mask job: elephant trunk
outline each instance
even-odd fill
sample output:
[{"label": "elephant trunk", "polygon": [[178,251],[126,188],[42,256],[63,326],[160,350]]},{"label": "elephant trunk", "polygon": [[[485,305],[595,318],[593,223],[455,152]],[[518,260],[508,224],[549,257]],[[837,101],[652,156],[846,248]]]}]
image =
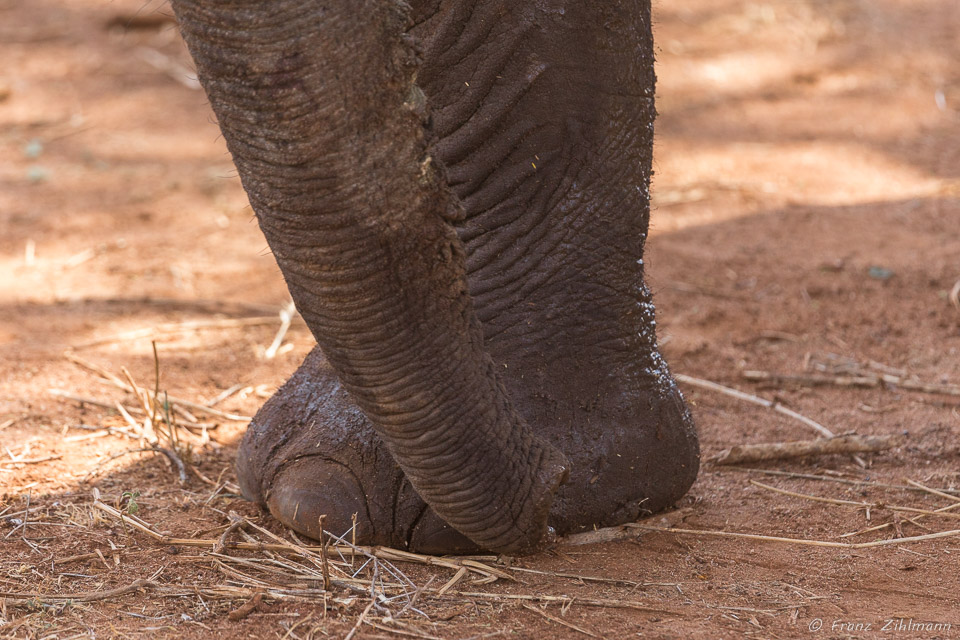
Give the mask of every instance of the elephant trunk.
[{"label": "elephant trunk", "polygon": [[407,37],[405,6],[395,0],[331,0],[322,3],[296,0],[173,0],[174,9],[247,194],[296,303],[330,363],[422,497],[447,522],[486,549],[516,553],[532,550],[542,538],[554,493],[566,474],[566,460],[556,449],[535,436],[511,406],[483,340],[466,284],[464,249],[451,223],[461,214],[459,202],[447,186],[443,168],[432,156],[428,108],[415,81],[418,61],[414,43]]}]

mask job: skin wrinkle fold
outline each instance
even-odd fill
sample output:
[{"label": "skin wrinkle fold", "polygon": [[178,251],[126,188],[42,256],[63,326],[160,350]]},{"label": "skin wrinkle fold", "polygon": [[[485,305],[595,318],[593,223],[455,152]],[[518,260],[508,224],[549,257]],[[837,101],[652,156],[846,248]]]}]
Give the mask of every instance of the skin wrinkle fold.
[{"label": "skin wrinkle fold", "polygon": [[[472,162],[483,161],[489,165],[485,174],[481,174],[474,189],[465,181],[458,184],[463,195],[462,200],[473,217],[490,216],[490,212],[505,208],[522,212],[525,204],[522,189],[528,185],[531,179],[543,174],[534,167],[535,161],[540,161],[541,152],[547,159],[552,151],[548,149],[539,149],[533,155],[522,147],[527,141],[542,136],[550,126],[542,123],[536,124],[518,121],[510,127],[486,140],[484,144],[473,151]],[[501,143],[501,138],[511,141],[511,146],[505,151],[499,151],[496,146]]]},{"label": "skin wrinkle fold", "polygon": [[[545,240],[550,233],[549,224],[542,220],[530,229],[515,234],[510,251],[506,252],[484,251],[482,244],[474,254],[474,259],[468,262],[471,270],[479,271],[488,267],[495,259],[499,259],[498,267],[495,274],[473,288],[472,293],[475,299],[484,299],[487,295],[492,299],[488,301],[484,300],[484,308],[488,309],[485,319],[490,315],[497,315],[498,300],[502,301],[504,291],[511,294],[510,299],[525,297],[534,290],[543,286],[558,275],[559,269],[551,269],[545,266],[545,262],[535,263],[526,259],[526,255],[531,246],[549,249],[547,255],[555,254],[558,247],[569,242],[565,236],[555,237],[549,245]],[[504,263],[504,253],[514,256],[511,262]],[[541,232],[535,236],[532,232],[539,228]],[[507,306],[500,302],[501,310]]]},{"label": "skin wrinkle fold", "polygon": [[[478,180],[474,181],[476,188],[469,187],[467,181],[458,183],[457,187],[462,195],[461,199],[473,217],[488,216],[513,202],[509,209],[522,210],[522,203],[518,201],[520,188],[534,173],[533,167],[527,162],[523,162],[518,165],[508,162],[514,153],[525,140],[541,134],[546,125],[527,126],[523,123],[515,123],[514,128],[523,130],[513,148],[502,155],[491,159],[478,151],[474,155],[474,161],[481,159],[487,160],[481,171],[474,166],[474,171],[478,171]],[[472,231],[468,236],[467,229],[461,226],[464,242],[471,242],[476,236],[481,235],[483,230]],[[497,141],[497,137],[488,141],[494,145]],[[524,153],[523,161],[528,158]]]},{"label": "skin wrinkle fold", "polygon": [[[494,47],[495,53],[488,68],[482,69],[482,75],[477,76],[475,71],[464,76],[471,79],[460,91],[460,99],[443,108],[437,109],[437,115],[452,125],[459,122],[451,131],[438,130],[437,134],[444,139],[459,141],[455,146],[462,149],[462,156],[447,158],[451,166],[466,159],[473,150],[478,149],[502,121],[510,116],[510,108],[514,106],[529,92],[537,78],[547,68],[541,63],[530,59],[528,70],[525,74],[525,81],[517,86],[510,84],[502,75],[517,55],[517,44],[528,34],[526,29],[517,31],[508,44]],[[485,120],[482,127],[474,129],[470,122],[475,119]]]},{"label": "skin wrinkle fold", "polygon": [[[462,2],[454,4],[446,3],[445,7],[441,8],[442,2],[434,9],[439,17],[439,24],[431,31],[412,28],[407,31],[422,43],[424,56],[438,60],[440,68],[452,68],[456,65],[450,58],[454,58],[458,62],[475,50],[478,44],[486,40],[496,23],[495,16],[501,3]],[[432,68],[420,69],[421,78],[428,77]],[[472,28],[477,28],[478,33],[471,38],[464,35]],[[487,12],[478,19],[476,15],[478,10]],[[455,49],[456,45],[461,47],[460,52]],[[442,105],[438,100],[436,107]]]}]

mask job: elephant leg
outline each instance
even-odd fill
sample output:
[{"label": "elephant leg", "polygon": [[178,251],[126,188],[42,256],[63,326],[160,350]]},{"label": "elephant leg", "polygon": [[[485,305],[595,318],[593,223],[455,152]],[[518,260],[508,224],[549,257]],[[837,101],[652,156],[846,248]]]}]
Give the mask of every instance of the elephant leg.
[{"label": "elephant leg", "polygon": [[655,77],[649,1],[636,0],[590,3],[567,0],[536,2],[444,2],[439,13],[424,7],[416,32],[424,43],[424,63],[417,80],[429,99],[439,140],[436,152],[466,213],[456,226],[467,251],[468,283],[489,352],[499,367],[510,398],[521,415],[569,458],[570,474],[552,507],[550,521],[559,533],[624,522],[674,503],[693,485],[700,464],[696,431],[681,395],[658,349],[652,295],[645,283],[643,252],[649,224],[649,189],[653,143]]},{"label": "elephant leg", "polygon": [[[453,2],[416,2],[412,34],[421,42],[423,62],[417,79],[430,107],[438,141],[434,149],[465,212],[455,223],[466,250],[467,283],[484,332],[484,343],[519,414],[570,459],[570,481],[560,488],[549,521],[559,533],[624,522],[670,505],[685,493],[698,473],[698,445],[690,416],[657,348],[652,299],[644,283],[643,248],[647,229],[654,79],[648,3],[623,1],[602,9],[580,3],[550,2],[533,7],[510,3]],[[309,535],[319,514],[326,513],[329,531],[344,531],[356,511],[363,541],[434,551],[467,550],[471,543],[449,528],[414,493],[362,414],[325,371],[321,355],[313,353],[287,385],[262,409],[243,442],[239,467],[247,496],[263,501],[282,522]]]}]

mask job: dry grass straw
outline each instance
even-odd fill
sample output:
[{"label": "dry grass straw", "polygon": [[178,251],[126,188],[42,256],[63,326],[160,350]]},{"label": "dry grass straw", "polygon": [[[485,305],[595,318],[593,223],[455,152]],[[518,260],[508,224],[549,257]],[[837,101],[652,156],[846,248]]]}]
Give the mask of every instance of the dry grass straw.
[{"label": "dry grass straw", "polygon": [[[459,575],[463,571],[474,572],[488,579],[504,578],[514,580],[504,571],[470,558],[436,557],[382,547],[359,547],[344,541],[343,537],[332,536],[337,544],[321,547],[289,542],[248,521],[250,526],[273,539],[276,543],[248,542],[233,542],[222,545],[228,548],[261,551],[292,551],[302,554],[312,554],[317,560],[321,551],[331,550],[341,556],[345,562],[346,557],[361,556],[399,562],[408,562],[455,569]],[[605,541],[627,537],[627,532],[640,530],[710,536],[733,537],[816,546],[843,548],[867,548],[942,538],[960,535],[960,529],[917,536],[874,541],[865,543],[851,543],[800,539],[756,534],[650,526],[639,523],[628,523],[595,532],[609,536]],[[96,498],[94,506],[163,544],[212,548],[221,541],[211,539],[180,539],[161,534],[135,516],[124,514]],[[956,519],[960,518],[960,514],[948,513],[949,509],[931,510],[902,506],[824,498],[789,491],[752,481],[754,485],[786,495],[832,504],[862,508],[883,509]],[[558,541],[560,545],[581,544],[574,535]],[[579,579],[584,576],[567,575]]]},{"label": "dry grass straw", "polygon": [[[827,438],[833,438],[837,435],[825,426],[784,406],[778,402],[764,399],[757,396],[710,381],[697,378],[678,373],[673,376],[679,381],[703,389],[712,391],[767,408],[792,418],[804,424]],[[852,455],[853,460],[863,468],[867,467],[866,462],[857,455]]]},{"label": "dry grass straw", "polygon": [[846,434],[830,438],[823,438],[816,440],[738,445],[724,450],[709,460],[718,465],[732,465],[830,454],[873,453],[890,449],[903,443],[904,437],[899,434],[892,435],[862,436],[855,434]]},{"label": "dry grass straw", "polygon": [[[467,580],[477,585],[497,580],[516,581],[507,570],[490,565],[486,557],[437,557],[381,547],[358,546],[347,541],[351,531],[339,536],[326,533],[326,544],[304,544],[294,535],[290,541],[232,512],[229,516],[230,523],[219,538],[179,538],[161,533],[147,522],[104,502],[95,489],[92,509],[126,529],[146,535],[160,545],[201,549],[199,556],[180,556],[185,561],[209,562],[223,577],[221,584],[205,585],[164,584],[158,579],[162,571],[122,586],[99,591],[51,594],[0,592],[0,598],[15,606],[92,602],[119,598],[140,592],[149,592],[154,599],[188,597],[239,602],[228,617],[237,621],[265,606],[267,601],[308,602],[345,612],[361,610],[347,637],[356,636],[364,625],[405,636],[430,638],[437,637],[404,620],[409,617],[428,619],[418,602],[428,599],[435,601],[510,603],[526,607],[554,623],[593,636],[592,632],[531,605],[560,605],[562,615],[574,604],[587,607],[624,608],[661,615],[680,616],[680,612],[635,601],[612,598],[575,598],[542,594],[489,593],[472,590],[456,590],[452,587]],[[453,571],[453,577],[440,587],[431,587],[434,577],[419,587],[396,566],[405,562]],[[110,566],[100,551],[53,560],[58,566],[95,557]],[[561,573],[555,575],[582,580],[589,577]]]},{"label": "dry grass straw", "polygon": [[[652,526],[637,522],[571,536],[560,540],[561,544],[581,544],[631,538],[636,536],[639,531],[644,531],[706,537],[734,538],[795,545],[850,549],[864,549],[932,540],[960,536],[960,529],[956,529],[913,536],[903,536],[860,543],[772,536],[745,532],[731,532],[719,530],[699,530],[667,526]],[[951,513],[960,507],[957,497],[946,492],[930,488],[909,479],[907,485],[887,485],[879,483],[847,481],[853,484],[905,490],[916,490],[953,501],[951,505],[933,510],[886,503],[854,501],[816,496],[782,489],[751,480],[750,484],[779,494],[832,505],[853,507],[866,510],[868,515],[870,511],[888,510],[894,514],[895,521],[839,537],[846,537],[896,526],[901,523],[897,518],[898,513],[918,514],[913,518],[903,521],[918,525],[921,518],[936,517],[955,520],[960,518],[960,513]],[[805,479],[826,480],[836,480],[828,477],[783,473]],[[665,515],[685,517],[684,512],[691,512],[687,509]]]},{"label": "dry grass straw", "polygon": [[61,459],[63,455],[51,455],[39,458],[25,458],[21,456],[15,456],[8,460],[0,460],[0,466],[15,466],[37,464]]},{"label": "dry grass straw", "polygon": [[746,379],[753,382],[761,382],[779,385],[806,386],[810,387],[829,386],[863,388],[895,388],[903,390],[931,394],[960,396],[960,386],[924,383],[917,380],[888,374],[845,375],[801,374],[796,375],[778,374],[769,372],[748,370],[743,372],[742,376]]},{"label": "dry grass straw", "polygon": [[[233,421],[248,422],[250,417],[222,411],[206,405],[167,395],[161,401],[158,389],[152,394],[148,391],[141,392],[126,373],[126,381],[104,369],[68,351],[63,356],[81,368],[93,373],[109,384],[129,394],[133,395],[139,404],[148,404],[147,415],[151,415],[153,411],[148,406],[160,407],[167,403],[173,411],[178,411],[182,414],[186,409]],[[52,395],[109,408],[115,408],[113,404],[95,399],[81,397],[58,390],[50,390]],[[154,355],[156,359],[156,346],[153,342]],[[188,422],[197,422],[189,419]]]},{"label": "dry grass straw", "polygon": [[291,324],[293,318],[296,313],[295,303],[290,299],[281,309],[279,313],[281,322],[280,326],[272,342],[266,349],[264,353],[265,360],[273,359],[279,351],[283,343],[283,340]]},{"label": "dry grass straw", "polygon": [[[275,541],[271,543],[227,541],[217,539],[177,538],[157,532],[150,525],[134,515],[123,513],[100,500],[99,492],[95,490],[93,506],[124,524],[145,534],[161,544],[187,547],[232,549],[253,551],[292,552],[308,559],[320,569],[322,561],[320,553],[335,554],[349,565],[346,559],[355,556],[392,562],[406,562],[450,569],[458,571],[462,568],[486,578],[513,580],[512,576],[502,570],[471,558],[440,557],[414,553],[385,547],[367,547],[354,545],[339,536],[324,531],[334,543],[326,545],[306,545],[285,540],[248,520],[244,520],[244,526],[248,526]],[[331,559],[329,567],[340,566]]]},{"label": "dry grass straw", "polygon": [[[762,469],[730,466],[717,468],[723,471],[736,471],[791,478],[844,484],[853,486],[870,487],[901,491],[928,492],[915,483],[911,485],[901,485],[885,483],[875,481],[861,480],[814,474],[793,472],[774,469]],[[960,497],[960,490],[943,488],[936,490],[955,499]]]},{"label": "dry grass straw", "polygon": [[775,401],[768,400],[714,382],[677,373],[674,376],[678,381],[707,390],[713,391],[773,410],[797,420],[826,437],[835,437],[834,432],[822,425],[790,409]]},{"label": "dry grass straw", "polygon": [[960,520],[960,514],[951,513],[944,511],[934,511],[930,510],[878,502],[871,503],[867,502],[823,497],[786,490],[752,480],[750,484],[766,490],[793,497],[828,504],[843,506],[849,506],[864,509],[868,511],[879,511],[885,509],[894,512],[900,512],[920,514],[926,516],[937,516],[950,519]]},{"label": "dry grass straw", "polygon": [[162,324],[147,328],[134,330],[106,337],[95,339],[74,345],[74,349],[83,349],[99,345],[153,338],[163,335],[173,335],[194,332],[202,330],[212,330],[239,328],[270,325],[276,324],[283,316],[274,315],[244,318],[199,320]]},{"label": "dry grass straw", "polygon": [[[181,562],[207,562],[221,577],[221,582],[189,585],[165,583],[160,580],[161,571],[114,588],[88,592],[56,593],[0,592],[7,605],[30,607],[92,602],[127,597],[137,593],[149,593],[153,599],[190,598],[234,602],[229,618],[237,621],[276,602],[307,603],[344,615],[353,615],[349,635],[356,637],[365,626],[407,637],[435,638],[435,631],[416,622],[429,619],[419,603],[470,603],[485,602],[517,605],[555,624],[594,638],[598,634],[562,616],[572,605],[607,608],[623,608],[658,616],[684,616],[683,610],[625,599],[578,597],[537,593],[492,593],[456,587],[466,581],[481,585],[496,580],[514,581],[510,573],[521,572],[586,582],[591,581],[635,589],[645,584],[566,572],[494,566],[492,557],[437,557],[381,547],[358,546],[348,541],[353,531],[338,536],[327,533],[325,544],[306,544],[291,533],[292,539],[284,538],[235,513],[228,514],[228,522],[215,537],[176,537],[161,532],[144,520],[104,502],[96,489],[90,510],[101,515],[104,524],[117,523],[129,531],[146,535],[159,545],[192,548],[201,552],[197,556],[180,555]],[[591,533],[609,539],[653,533],[710,538],[727,538],[826,548],[861,549],[914,543],[960,535],[960,530],[858,543],[773,536],[752,533],[655,526],[633,523]],[[783,490],[756,482],[755,486],[783,494],[838,506],[910,512],[922,517],[950,517],[947,512],[960,505],[955,497],[912,481],[903,487],[953,501],[952,506],[936,510],[825,498]],[[450,579],[436,587],[432,579],[418,586],[397,567],[402,564],[416,564],[453,572]],[[52,560],[57,566],[92,558],[109,567],[110,555],[117,567],[126,550],[113,548]],[[300,629],[324,630],[324,620],[309,618],[296,623]],[[690,508],[657,517],[678,520],[694,512]],[[575,535],[558,540],[559,547],[577,543]],[[552,605],[560,607],[559,617],[543,607]]]},{"label": "dry grass straw", "polygon": [[863,549],[925,541],[943,538],[960,536],[960,529],[909,537],[877,540],[872,542],[856,543],[793,538],[744,533],[713,530],[696,530],[677,528],[662,528],[640,525],[634,525],[639,529],[649,531],[687,535],[702,537],[721,537],[746,539],[766,542],[785,543],[803,546],[811,546],[850,549]]},{"label": "dry grass straw", "polygon": [[894,368],[871,360],[864,362],[832,354],[808,355],[805,367],[807,373],[794,375],[750,370],[742,372],[742,376],[749,381],[777,386],[790,386],[813,387],[831,386],[835,387],[896,389],[927,394],[960,396],[960,385],[924,383],[906,370]]},{"label": "dry grass straw", "polygon": [[[456,591],[450,588],[468,575],[473,575],[473,584],[484,584],[497,580],[516,581],[507,568],[498,568],[488,563],[496,557],[440,557],[381,547],[357,546],[345,540],[349,533],[339,536],[326,532],[328,543],[307,545],[297,539],[286,540],[251,521],[232,513],[225,534],[241,533],[244,540],[225,540],[223,536],[216,538],[180,538],[162,533],[140,518],[105,503],[95,488],[92,507],[124,527],[142,533],[161,545],[209,550],[201,556],[209,559],[228,576],[239,581],[253,593],[260,589],[269,596],[282,584],[279,594],[305,596],[323,592],[323,583],[358,594],[371,594],[371,585],[375,583],[374,593],[390,598],[397,593],[413,594],[414,586],[393,564],[407,563],[454,570],[453,579],[437,589],[420,588],[422,594],[434,596],[448,595],[503,601],[565,603],[571,599],[564,596],[509,594]],[[609,599],[579,599],[575,602],[587,606],[630,608],[663,612],[642,603]],[[623,582],[609,579],[559,572],[535,572],[540,574],[588,581]],[[262,554],[256,557],[229,556],[220,551],[247,551]],[[374,573],[375,579],[357,577],[372,564],[380,566]],[[59,564],[91,558],[91,553],[55,560]],[[150,586],[141,581],[128,586],[130,590]],[[363,561],[357,569],[350,565],[354,557]],[[245,533],[246,528],[258,534],[262,539],[256,539]],[[625,585],[639,585],[627,580]],[[324,577],[325,570],[333,577]],[[247,590],[238,595],[247,596]],[[17,594],[4,594],[13,598]]]},{"label": "dry grass straw", "polygon": [[[238,621],[271,601],[306,602],[347,613],[355,607],[363,609],[351,632],[354,636],[364,625],[417,637],[433,637],[399,619],[425,616],[417,607],[419,599],[425,597],[442,598],[437,589],[429,589],[432,579],[419,587],[396,566],[402,563],[412,563],[454,571],[461,579],[469,575],[473,584],[482,584],[495,580],[514,580],[511,575],[476,558],[443,558],[385,548],[356,546],[347,541],[350,532],[342,536],[329,535],[325,545],[306,545],[297,540],[287,540],[234,513],[229,514],[230,523],[219,538],[178,538],[160,533],[145,521],[104,502],[96,489],[91,509],[105,517],[104,522],[118,524],[128,531],[143,533],[161,545],[196,548],[202,551],[198,556],[180,556],[182,562],[208,562],[223,578],[219,584],[165,584],[158,579],[163,570],[115,588],[85,592],[55,593],[0,592],[0,601],[6,606],[24,606],[28,608],[115,599],[141,592],[149,592],[152,598],[197,598],[203,600],[227,600],[241,603],[229,617]],[[109,567],[103,552],[98,551],[54,560],[54,564],[62,565],[87,559],[98,559]]]},{"label": "dry grass straw", "polygon": [[[154,360],[154,383],[152,391],[137,383],[126,367],[121,367],[122,378],[69,352],[65,353],[66,358],[81,368],[97,375],[102,380],[132,396],[135,405],[129,408],[120,402],[108,403],[55,390],[50,391],[55,395],[116,410],[126,423],[126,427],[101,427],[98,434],[81,435],[79,439],[89,439],[98,435],[118,435],[137,441],[139,446],[113,454],[93,467],[86,476],[86,481],[106,464],[116,459],[133,453],[150,452],[163,455],[175,471],[182,486],[191,475],[209,485],[222,486],[200,472],[192,463],[196,446],[203,446],[210,441],[207,424],[198,422],[188,408],[230,419],[249,419],[186,400],[173,398],[160,390],[160,364],[155,341],[152,345]],[[232,492],[239,492],[239,487],[228,482],[221,485]]]},{"label": "dry grass straw", "polygon": [[[934,515],[955,510],[960,508],[960,503],[955,496],[949,494],[935,489],[929,488],[917,482],[907,479],[906,481],[914,488],[941,497],[951,500],[952,504],[937,509],[929,514],[923,513],[905,521],[920,527],[926,529],[919,521],[929,515]],[[902,523],[897,520],[894,512],[895,518],[893,522],[889,522],[874,526],[858,531],[842,534],[841,538],[851,537],[885,529],[892,527],[896,529],[897,537],[903,537],[902,530]]]},{"label": "dry grass straw", "polygon": [[521,605],[526,609],[534,612],[552,622],[566,627],[593,638],[599,638],[602,637],[582,627],[569,622],[555,616],[549,614],[544,610],[527,603]]}]

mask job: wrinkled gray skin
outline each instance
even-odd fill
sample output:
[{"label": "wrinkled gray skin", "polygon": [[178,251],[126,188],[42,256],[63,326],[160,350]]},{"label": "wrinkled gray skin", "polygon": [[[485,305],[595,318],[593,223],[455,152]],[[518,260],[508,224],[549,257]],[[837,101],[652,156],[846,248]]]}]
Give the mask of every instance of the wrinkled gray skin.
[{"label": "wrinkled gray skin", "polygon": [[654,75],[649,0],[590,2],[579,0],[398,0],[173,0],[174,9],[242,181],[295,302],[320,345],[256,417],[241,446],[237,469],[244,493],[296,530],[319,538],[319,515],[327,531],[344,532],[356,512],[359,541],[435,552],[486,549],[509,553],[529,553],[543,543],[548,524],[560,533],[621,523],[671,505],[690,488],[698,469],[698,441],[686,407],[657,349],[652,301],[643,279],[654,112]]}]

